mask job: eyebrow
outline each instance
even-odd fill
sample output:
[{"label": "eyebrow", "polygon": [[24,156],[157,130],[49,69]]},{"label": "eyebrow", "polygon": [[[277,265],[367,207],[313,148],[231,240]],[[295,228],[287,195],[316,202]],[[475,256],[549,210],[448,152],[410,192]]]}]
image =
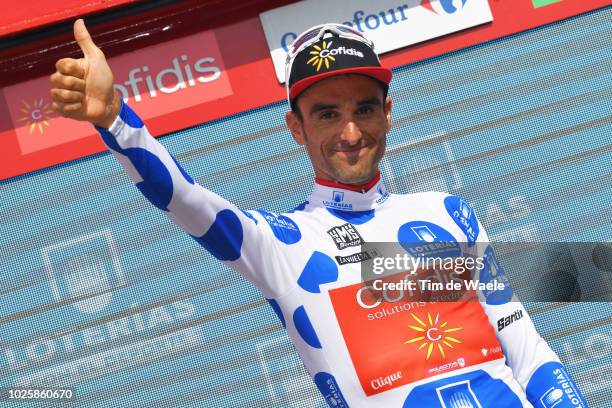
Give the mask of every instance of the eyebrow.
[{"label": "eyebrow", "polygon": [[322,103],[316,103],[316,104],[312,106],[310,110],[310,114],[311,116],[320,111],[331,109],[337,109],[338,105]]},{"label": "eyebrow", "polygon": [[382,105],[382,102],[380,98],[376,97],[372,97],[357,102],[358,107],[359,106],[368,105]]},{"label": "eyebrow", "polygon": [[[335,104],[323,103],[317,103],[311,107],[310,112],[311,116],[318,112],[325,110],[332,109],[337,109],[339,105]],[[364,99],[357,102],[357,106],[372,105],[381,105],[382,103],[380,98],[376,97],[372,97],[370,98]]]}]

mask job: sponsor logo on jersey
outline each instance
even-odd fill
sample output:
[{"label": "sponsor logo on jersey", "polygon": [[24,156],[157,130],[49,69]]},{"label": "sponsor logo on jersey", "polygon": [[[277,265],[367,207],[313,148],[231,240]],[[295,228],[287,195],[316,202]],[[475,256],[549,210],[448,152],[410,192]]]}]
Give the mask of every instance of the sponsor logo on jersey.
[{"label": "sponsor logo on jersey", "polygon": [[482,408],[482,406],[472,389],[470,380],[463,381],[435,388],[440,402],[444,408]]},{"label": "sponsor logo on jersey", "polygon": [[391,386],[394,382],[400,380],[402,377],[402,371],[397,371],[384,377],[379,377],[372,380],[370,384],[374,390],[378,390],[387,386]]},{"label": "sponsor logo on jersey", "polygon": [[[404,297],[400,290],[387,293],[366,290],[373,282],[362,282],[352,285],[330,289],[328,293],[340,329],[361,387],[366,395],[370,396],[441,374],[434,369],[456,362],[447,371],[470,367],[486,362],[504,358],[493,329],[479,302],[411,302],[394,300]],[[357,301],[360,297],[371,307],[365,308]],[[490,350],[485,357],[481,352],[481,347]]]},{"label": "sponsor logo on jersey", "polygon": [[479,234],[479,225],[475,214],[471,207],[461,198],[454,196],[449,196],[444,199],[444,204],[447,211],[456,223],[466,235],[469,244],[472,245],[476,242]]},{"label": "sponsor logo on jersey", "polygon": [[286,217],[279,215],[267,212],[260,211],[263,215],[266,220],[270,225],[274,227],[281,228],[293,231],[299,231],[298,227],[293,221]]},{"label": "sponsor logo on jersey", "polygon": [[362,262],[366,260],[372,259],[372,257],[367,251],[363,251],[363,252],[356,253],[348,256],[335,256],[336,259],[339,265],[344,265],[350,263],[358,263]]},{"label": "sponsor logo on jersey", "polygon": [[439,374],[444,372],[447,371],[461,368],[465,367],[466,363],[464,358],[458,358],[458,359],[452,362],[436,367],[429,369],[429,373]]},{"label": "sponsor logo on jersey", "polygon": [[342,210],[353,210],[353,205],[349,203],[344,203],[344,192],[340,191],[332,191],[332,200],[322,200],[323,204],[327,207]]},{"label": "sponsor logo on jersey", "polygon": [[348,223],[343,225],[332,228],[326,232],[331,236],[335,243],[338,249],[344,249],[348,247],[362,245],[364,242],[362,238],[358,232],[353,225]]},{"label": "sponsor logo on jersey", "polygon": [[549,388],[540,399],[542,406],[546,408],[552,408],[562,402],[564,394],[561,389],[554,387]]},{"label": "sponsor logo on jersey", "polygon": [[376,204],[380,204],[379,205],[386,201],[389,197],[390,195],[388,192],[383,190],[382,185],[379,185],[377,189],[377,193],[381,196],[375,200]]},{"label": "sponsor logo on jersey", "polygon": [[[481,269],[479,277],[480,277],[480,283],[486,284],[485,288],[482,292],[486,299],[487,304],[496,305],[504,304],[508,302],[512,299],[513,293],[510,282],[506,276],[503,267],[497,258],[493,249],[489,244],[484,251],[484,268]],[[493,286],[488,286],[489,283],[493,283]]]},{"label": "sponsor logo on jersey", "polygon": [[[582,398],[577,390],[573,381],[565,370],[561,368],[557,368],[553,370],[553,374],[556,378],[557,386],[549,389],[540,399],[544,408],[551,408],[567,399],[567,400],[572,406],[580,408],[584,406],[582,403]],[[562,394],[558,392],[562,390]]]},{"label": "sponsor logo on jersey", "polygon": [[502,330],[510,325],[516,321],[522,319],[523,317],[523,311],[521,310],[516,310],[514,313],[508,316],[502,318],[497,321],[498,332],[502,331]]},{"label": "sponsor logo on jersey", "polygon": [[412,221],[400,226],[398,233],[398,240],[401,246],[414,257],[433,257],[460,256],[461,250],[455,238],[446,230],[438,225],[425,221]]},{"label": "sponsor logo on jersey", "polygon": [[589,407],[572,379],[563,365],[556,361],[550,361],[542,365],[531,375],[526,390],[527,395],[532,396],[535,401],[534,407],[539,408],[564,408],[569,407],[580,408]]},{"label": "sponsor logo on jersey", "polygon": [[457,332],[463,329],[462,327],[448,327],[448,322],[443,322],[438,312],[432,319],[432,315],[429,311],[426,318],[420,318],[412,312],[411,315],[416,324],[407,326],[418,333],[417,337],[414,337],[404,342],[404,344],[418,344],[418,350],[426,350],[426,360],[429,360],[433,352],[439,352],[441,357],[445,360],[446,356],[445,348],[448,350],[454,349],[454,344],[461,344],[462,341],[448,334]]}]

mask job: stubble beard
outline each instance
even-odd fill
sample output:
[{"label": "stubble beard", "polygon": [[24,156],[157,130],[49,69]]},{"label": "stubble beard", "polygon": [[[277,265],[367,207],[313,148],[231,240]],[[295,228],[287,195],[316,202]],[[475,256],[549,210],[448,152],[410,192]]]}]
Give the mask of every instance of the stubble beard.
[{"label": "stubble beard", "polygon": [[336,181],[344,184],[353,185],[364,184],[371,180],[375,175],[378,168],[378,160],[374,157],[365,157],[353,166],[339,159],[337,160],[327,160],[330,174],[334,179]]}]

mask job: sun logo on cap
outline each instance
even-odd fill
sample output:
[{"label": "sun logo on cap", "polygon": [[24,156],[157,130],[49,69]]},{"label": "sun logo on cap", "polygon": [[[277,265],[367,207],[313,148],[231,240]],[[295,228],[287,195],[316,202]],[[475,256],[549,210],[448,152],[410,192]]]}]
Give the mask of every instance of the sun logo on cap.
[{"label": "sun logo on cap", "polygon": [[327,70],[330,66],[330,60],[335,62],[335,58],[331,55],[329,47],[332,45],[332,41],[326,42],[328,41],[324,40],[321,47],[316,44],[313,45],[314,50],[310,51],[310,55],[314,55],[306,63],[315,66],[317,73],[324,63]]},{"label": "sun logo on cap", "polygon": [[462,329],[462,327],[448,328],[446,327],[449,322],[440,322],[440,317],[438,312],[433,320],[431,315],[428,311],[427,315],[429,324],[427,324],[413,313],[411,313],[412,316],[418,324],[418,326],[409,325],[409,327],[419,333],[419,336],[404,342],[404,344],[408,344],[422,342],[418,348],[420,350],[427,346],[427,350],[426,361],[430,358],[435,345],[442,358],[447,358],[443,347],[445,346],[451,349],[455,347],[450,343],[462,343],[459,339],[449,336],[448,333],[456,332]]}]

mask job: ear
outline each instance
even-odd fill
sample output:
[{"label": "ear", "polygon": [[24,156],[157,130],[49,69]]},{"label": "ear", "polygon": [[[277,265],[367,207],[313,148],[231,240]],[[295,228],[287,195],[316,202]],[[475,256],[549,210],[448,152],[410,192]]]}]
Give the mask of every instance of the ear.
[{"label": "ear", "polygon": [[303,124],[301,120],[296,113],[292,111],[287,111],[285,117],[286,123],[296,143],[300,145],[304,145],[305,143]]},{"label": "ear", "polygon": [[391,97],[389,96],[388,95],[384,103],[384,111],[386,119],[386,123],[387,127],[386,132],[387,133],[390,131],[392,122],[391,121],[392,101]]}]

